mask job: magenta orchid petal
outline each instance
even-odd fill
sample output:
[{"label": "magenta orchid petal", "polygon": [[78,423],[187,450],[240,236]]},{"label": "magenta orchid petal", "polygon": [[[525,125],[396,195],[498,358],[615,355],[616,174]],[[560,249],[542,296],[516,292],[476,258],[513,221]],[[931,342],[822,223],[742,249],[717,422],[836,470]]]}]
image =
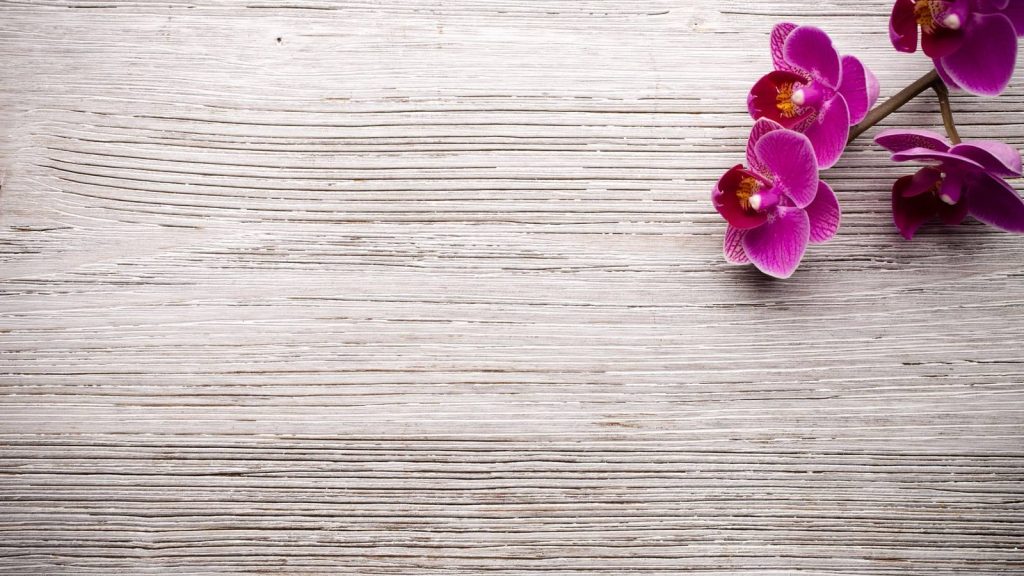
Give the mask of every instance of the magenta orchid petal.
[{"label": "magenta orchid petal", "polygon": [[870,105],[869,108],[873,108],[877,103],[880,97],[881,89],[880,83],[876,76],[870,68],[864,66],[867,84]]},{"label": "magenta orchid petal", "polygon": [[940,203],[937,210],[939,218],[944,224],[951,225],[958,225],[962,223],[968,214],[968,202],[962,201],[952,205],[944,203]]},{"label": "magenta orchid petal", "polygon": [[817,193],[814,200],[806,209],[810,225],[810,232],[809,241],[813,244],[821,244],[833,238],[838,230],[841,220],[841,211],[837,197],[831,187],[825,181],[820,181]]},{"label": "magenta orchid petal", "polygon": [[960,202],[962,197],[965,184],[966,175],[958,171],[950,171],[941,182],[938,191],[940,200],[947,205],[954,205]]},{"label": "magenta orchid petal", "polygon": [[892,207],[894,223],[902,236],[907,240],[911,240],[922,225],[932,219],[941,203],[933,194],[921,195],[908,195],[907,191],[913,180],[913,176],[905,176],[895,182],[892,193]]},{"label": "magenta orchid petal", "polygon": [[874,104],[879,94],[877,81],[872,73],[855,57],[847,55],[842,57],[842,83],[838,91],[846,101],[849,108],[850,124],[855,124],[863,120]]},{"label": "magenta orchid petal", "polygon": [[998,178],[984,177],[971,188],[967,204],[969,213],[978,220],[992,226],[1009,232],[1024,233],[1024,201],[1009,184]]},{"label": "magenta orchid petal", "polygon": [[1013,0],[1015,1],[1008,2],[1002,13],[1009,18],[1015,29],[1015,31],[1018,37],[1024,37],[1024,3],[1019,0]]},{"label": "magenta orchid petal", "polygon": [[939,76],[946,85],[949,88],[953,90],[962,90],[962,87],[952,79],[940,60],[933,61],[935,69]]},{"label": "magenta orchid petal", "polygon": [[967,171],[984,170],[983,166],[968,158],[948,153],[940,152],[924,148],[913,148],[908,150],[896,153],[892,155],[892,159],[897,162],[914,161],[925,163],[939,164]]},{"label": "magenta orchid petal", "polygon": [[746,232],[741,240],[744,251],[752,263],[765,274],[782,279],[789,278],[799,265],[806,250],[810,236],[810,225],[807,213],[801,209],[789,207],[781,207],[764,225]]},{"label": "magenta orchid petal", "polygon": [[794,71],[794,68],[785,60],[784,53],[784,48],[786,40],[790,35],[798,26],[792,23],[783,22],[775,25],[771,33],[770,43],[773,63],[776,70],[789,71]]},{"label": "magenta orchid petal", "polygon": [[827,34],[821,29],[808,26],[801,26],[792,31],[787,38],[783,47],[783,56],[786,62],[811,76],[828,88],[835,89],[839,86],[842,78],[842,69],[839,55]]},{"label": "magenta orchid petal", "polygon": [[756,154],[756,147],[761,138],[767,134],[774,131],[783,129],[783,126],[769,119],[760,119],[755,122],[748,139],[746,154],[747,163],[757,174],[770,174],[770,168],[766,166]]},{"label": "magenta orchid petal", "polygon": [[934,59],[941,59],[959,50],[967,40],[964,30],[959,28],[955,30],[943,27],[937,27],[934,32],[922,35],[921,42],[922,49],[927,56]]},{"label": "magenta orchid petal", "polygon": [[989,172],[999,177],[1008,178],[1020,177],[1022,173],[1022,165],[1021,154],[1014,148],[1001,142],[981,141],[967,141],[952,147],[950,153],[968,158],[981,165]]},{"label": "magenta orchid petal", "polygon": [[992,0],[942,0],[944,7],[933,7],[932,10],[935,15],[935,19],[940,22],[946,23],[950,22],[950,17],[955,16],[961,23],[966,21],[972,10],[972,4],[975,8],[980,4]]},{"label": "magenta orchid petal", "polygon": [[754,155],[772,172],[775,188],[790,199],[797,207],[802,208],[811,203],[817,191],[819,179],[817,162],[812,145],[806,136],[789,130],[776,130],[763,135],[755,144]]},{"label": "magenta orchid petal", "polygon": [[902,192],[905,197],[912,197],[929,192],[933,192],[942,179],[942,174],[939,170],[929,167],[925,167],[918,171],[907,185],[903,187]]},{"label": "magenta orchid petal", "polygon": [[1017,37],[1014,27],[1009,18],[1002,14],[976,14],[971,17],[970,25],[964,27],[964,38],[961,46],[953,52],[941,58],[942,65],[946,72],[955,83],[971,93],[990,96],[998,95],[1008,86],[1016,65]]},{"label": "magenta orchid petal", "polygon": [[747,231],[728,225],[726,231],[724,241],[723,251],[726,261],[732,264],[741,265],[751,263],[742,246],[742,240]]},{"label": "magenta orchid petal", "polygon": [[897,0],[894,5],[890,19],[889,35],[893,46],[899,51],[911,53],[917,51],[918,41],[918,21],[915,12],[915,0]]},{"label": "magenta orchid petal", "polygon": [[1002,11],[1006,9],[1010,0],[975,0],[976,8],[980,11],[985,13]]},{"label": "magenta orchid petal", "polygon": [[916,148],[922,148],[947,153],[950,149],[950,143],[942,136],[934,132],[926,130],[903,130],[889,129],[878,134],[875,139],[876,143],[892,152],[897,153]]},{"label": "magenta orchid petal", "polygon": [[812,144],[815,152],[819,168],[823,170],[834,166],[838,161],[844,152],[849,134],[850,124],[850,115],[846,101],[840,94],[824,105],[817,119],[809,125],[805,132]]}]

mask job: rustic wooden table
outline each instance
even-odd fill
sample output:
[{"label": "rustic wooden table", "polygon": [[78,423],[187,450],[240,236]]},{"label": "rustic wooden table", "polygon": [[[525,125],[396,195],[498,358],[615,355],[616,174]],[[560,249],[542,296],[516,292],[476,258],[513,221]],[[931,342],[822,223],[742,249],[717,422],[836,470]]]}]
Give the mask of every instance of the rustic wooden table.
[{"label": "rustic wooden table", "polygon": [[[845,2],[705,0],[223,0],[210,2],[53,0],[0,5],[0,573],[151,574],[245,573],[404,574],[1004,575],[1024,572],[1024,239],[976,225],[930,229],[908,244],[890,224],[888,187],[906,172],[864,138],[828,176],[845,205],[840,238],[812,251],[792,281],[778,282],[721,262],[722,223],[709,204],[709,189],[725,168],[739,161],[749,123],[744,111],[746,89],[768,67],[767,32],[780,19],[824,26],[844,50],[862,55],[890,94],[928,70],[925,57],[894,54],[885,35],[890,1]],[[1024,146],[1024,73],[1002,99],[954,98],[962,133]],[[936,102],[924,97],[886,122],[891,126],[938,126]]]}]

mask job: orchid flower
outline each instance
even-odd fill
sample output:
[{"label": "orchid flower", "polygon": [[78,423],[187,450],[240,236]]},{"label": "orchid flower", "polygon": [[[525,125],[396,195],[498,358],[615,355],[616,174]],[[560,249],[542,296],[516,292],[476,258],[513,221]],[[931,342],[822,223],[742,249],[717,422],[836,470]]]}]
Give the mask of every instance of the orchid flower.
[{"label": "orchid flower", "polygon": [[897,180],[893,188],[893,210],[895,224],[905,238],[911,239],[919,227],[936,216],[948,224],[959,224],[968,214],[985,223],[1009,232],[1024,233],[1024,201],[1004,178],[1020,177],[1022,173],[1021,153],[1006,144],[990,141],[970,141],[952,145],[938,133],[921,130],[887,130],[877,136],[874,141],[894,153],[892,159],[897,162],[916,161],[928,165],[915,174]]},{"label": "orchid flower", "polygon": [[832,167],[838,160],[846,147],[850,126],[859,122],[865,117],[879,96],[879,85],[872,72],[853,56],[840,56],[828,35],[818,28],[780,22],[771,32],[771,47],[775,70],[761,78],[753,87],[748,98],[748,109],[753,119],[767,118],[787,128],[806,134],[813,145],[820,169]]},{"label": "orchid flower", "polygon": [[926,55],[934,60],[936,69],[949,87],[963,89],[974,94],[990,96],[998,95],[1006,89],[1014,72],[1019,37],[1024,35],[1024,3],[1020,0],[896,0],[890,20],[890,38],[894,47],[902,52],[916,52],[920,28],[921,46]]},{"label": "orchid flower", "polygon": [[766,274],[779,278],[789,278],[798,266],[809,243],[822,243],[832,238],[838,229],[840,218],[839,204],[832,189],[819,179],[817,163],[812,145],[808,137],[767,119],[761,119],[755,123],[747,144],[747,167],[738,165],[731,169],[720,179],[712,193],[712,200],[717,210],[728,223],[724,251],[727,261],[734,264],[752,264]]}]

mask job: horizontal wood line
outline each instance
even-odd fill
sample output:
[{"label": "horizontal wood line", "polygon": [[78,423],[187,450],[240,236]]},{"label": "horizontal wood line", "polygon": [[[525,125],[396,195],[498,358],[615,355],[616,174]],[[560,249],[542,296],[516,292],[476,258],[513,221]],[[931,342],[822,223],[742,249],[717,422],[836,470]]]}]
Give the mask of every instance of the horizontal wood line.
[{"label": "horizontal wood line", "polygon": [[[587,554],[581,550],[570,553],[560,552],[557,558],[548,558],[530,549],[544,547],[531,545],[521,554],[487,554],[445,553],[445,563],[455,560],[466,561],[485,561],[490,560],[552,563],[572,559],[591,561],[606,560],[629,560],[628,564],[615,566],[623,570],[648,570],[647,562],[654,560],[713,560],[716,567],[722,556],[714,551],[672,554],[664,552],[646,551],[639,563],[635,557],[612,554]],[[758,559],[762,566],[773,565],[777,568],[789,568],[793,560],[833,559],[827,547],[821,546],[822,550],[816,554],[811,553],[809,547],[800,548],[795,546],[793,552],[786,552],[786,546],[775,543],[766,545],[770,553],[757,553],[758,545],[746,545],[753,550],[745,552],[730,551],[729,559]],[[300,544],[296,542],[287,549],[264,553],[249,551],[237,551],[223,557],[235,563],[240,557],[281,559],[286,558],[366,558],[366,546],[350,553],[332,552],[321,543]],[[219,558],[220,554],[212,552],[201,553],[171,552],[181,547],[169,546],[163,549],[155,545],[151,547],[142,544],[117,546],[108,542],[100,551],[111,548],[115,549],[145,551],[145,558],[151,560],[162,558]],[[1012,568],[1019,565],[1018,560],[1010,555],[1006,558],[992,557],[981,559],[964,558],[953,553],[941,556],[932,553],[933,558],[923,565],[937,564],[941,566],[950,559],[958,559],[972,566],[977,564]],[[90,554],[55,546],[61,558],[106,558],[124,561],[124,556],[100,552]],[[390,559],[422,560],[422,553],[391,551],[384,548],[373,552],[373,560]],[[607,570],[607,565],[582,563],[578,567],[590,570]],[[877,546],[881,550],[900,550],[900,546],[893,544],[888,546]],[[505,544],[495,544],[484,548],[507,549]],[[292,551],[294,548],[308,548],[316,553]],[[626,549],[645,549],[639,545],[620,547]],[[470,550],[473,548],[454,546],[453,550]],[[864,554],[858,554],[853,557],[863,562]],[[331,543],[331,548],[350,548]],[[676,546],[686,549],[685,543]],[[22,556],[14,553],[11,558]],[[234,548],[234,546],[220,546],[224,548]]]},{"label": "horizontal wood line", "polygon": [[[594,540],[535,541],[468,544],[449,542],[436,543],[399,541],[389,542],[382,538],[381,544],[339,541],[307,543],[302,542],[276,543],[270,546],[261,538],[240,539],[220,541],[210,538],[203,542],[127,542],[109,538],[79,541],[51,538],[33,546],[16,542],[5,543],[5,547],[15,556],[24,548],[39,550],[60,549],[61,556],[72,556],[80,550],[96,549],[152,552],[153,557],[170,556],[172,551],[192,551],[197,555],[219,554],[216,550],[258,546],[266,550],[262,554],[249,553],[253,556],[287,556],[297,549],[316,548],[318,557],[345,557],[345,550],[359,550],[361,555],[368,553],[376,557],[410,557],[423,550],[487,551],[501,549],[510,554],[517,548],[524,548],[523,560],[537,556],[535,550],[570,547],[578,549],[601,548],[613,550],[642,550],[645,557],[656,557],[666,559],[684,559],[707,558],[709,554],[685,550],[701,544],[713,545],[714,539],[664,543],[651,540],[640,544],[622,544],[600,545]],[[1003,544],[972,542],[949,544],[943,548],[942,543],[917,541],[901,542],[874,542],[863,538],[849,544],[835,539],[816,543],[810,539],[790,538],[786,544],[795,550],[816,545],[833,549],[840,555],[845,550],[894,550],[913,547],[923,553],[930,551],[939,559],[956,557],[957,551],[987,552],[992,553],[1014,551],[1012,543]],[[610,551],[608,555],[581,551],[571,557],[593,560],[623,557]],[[492,558],[486,554],[475,554],[465,559]],[[398,547],[405,552],[379,552]],[[1001,560],[1012,567],[1013,559],[1009,557]],[[728,538],[731,534],[728,530],[719,536]],[[937,554],[936,550],[949,551],[943,555]],[[999,559],[991,558],[989,562],[998,563]],[[446,557],[458,557],[458,552],[450,556],[446,553]],[[757,546],[757,543],[744,543],[748,546]],[[667,550],[680,550],[673,554]]]},{"label": "horizontal wood line", "polygon": [[[313,176],[287,177],[278,175],[246,176],[251,178],[321,181],[338,181],[351,180],[364,182],[369,181],[400,181],[405,180],[418,181],[491,181],[562,182],[584,181],[589,182],[668,182],[674,180],[669,177],[658,177],[654,176],[636,177],[611,175],[603,176],[565,176],[555,175],[521,176],[512,175],[448,176],[441,177],[421,174],[406,176],[381,176],[350,178],[339,176]],[[67,165],[114,170],[129,170],[162,174],[177,174],[198,177],[240,177],[239,175],[184,171],[165,168],[149,168],[137,167],[129,168],[91,163],[81,163],[53,160]],[[62,166],[42,164],[35,164],[41,168],[88,176],[102,176],[104,175],[74,171]]]},{"label": "horizontal wood line", "polygon": [[[965,452],[943,452],[917,451],[913,449],[871,450],[862,448],[846,450],[815,448],[811,454],[807,450],[778,448],[771,450],[740,449],[732,447],[701,448],[679,444],[668,447],[665,440],[647,441],[595,441],[583,446],[568,443],[538,442],[499,438],[463,439],[452,442],[425,437],[396,439],[387,437],[339,438],[276,438],[266,443],[254,442],[251,435],[217,435],[219,442],[203,442],[200,437],[188,438],[172,435],[154,439],[133,435],[83,434],[74,442],[68,437],[35,433],[0,432],[0,447],[18,446],[29,447],[39,446],[65,448],[99,448],[229,450],[283,453],[299,450],[319,453],[343,450],[361,453],[410,453],[490,455],[505,452],[533,454],[545,453],[601,455],[606,454],[685,454],[715,456],[756,456],[761,457],[784,456],[808,459],[822,456],[852,458],[886,458],[902,461],[907,458],[978,460],[1011,458],[1024,460],[1024,451],[1002,452],[971,451]],[[313,442],[333,442],[339,446],[309,445]],[[249,443],[237,443],[238,438],[248,439]]]}]

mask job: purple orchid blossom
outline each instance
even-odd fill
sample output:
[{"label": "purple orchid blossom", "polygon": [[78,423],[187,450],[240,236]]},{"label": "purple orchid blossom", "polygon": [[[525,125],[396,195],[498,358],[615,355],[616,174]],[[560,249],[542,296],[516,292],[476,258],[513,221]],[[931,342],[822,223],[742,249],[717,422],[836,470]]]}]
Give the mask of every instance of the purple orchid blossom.
[{"label": "purple orchid blossom", "polygon": [[853,56],[840,56],[828,35],[818,28],[781,22],[774,27],[771,36],[771,48],[775,70],[761,78],[753,87],[748,98],[748,110],[754,119],[767,118],[787,128],[806,134],[814,148],[819,166],[822,170],[831,167],[838,161],[846,146],[850,126],[863,120],[879,97],[879,85],[872,72]]},{"label": "purple orchid blossom", "polygon": [[840,209],[835,194],[827,184],[819,180],[818,167],[813,147],[808,137],[767,119],[761,119],[755,123],[747,144],[747,168],[740,164],[732,168],[720,179],[712,193],[712,199],[717,211],[728,221],[724,249],[726,260],[734,264],[752,264],[766,274],[779,278],[789,278],[799,265],[809,243],[822,243],[832,238],[840,225]]},{"label": "purple orchid blossom", "polygon": [[890,20],[890,37],[894,48],[904,52],[916,52],[920,28],[921,46],[926,55],[933,59],[936,69],[946,84],[952,88],[960,88],[977,95],[996,96],[1006,89],[1014,72],[1018,45],[1018,37],[1024,36],[1024,3],[1020,0],[896,0]]},{"label": "purple orchid blossom", "polygon": [[1024,201],[1004,178],[1020,177],[1022,173],[1021,154],[1004,143],[988,141],[971,141],[953,145],[937,133],[921,130],[887,130],[878,135],[874,141],[894,153],[893,160],[898,162],[915,161],[928,164],[914,175],[898,179],[893,188],[893,210],[895,224],[905,238],[911,239],[922,224],[937,217],[947,224],[959,224],[969,214],[980,221],[1009,232],[1024,233]]}]

